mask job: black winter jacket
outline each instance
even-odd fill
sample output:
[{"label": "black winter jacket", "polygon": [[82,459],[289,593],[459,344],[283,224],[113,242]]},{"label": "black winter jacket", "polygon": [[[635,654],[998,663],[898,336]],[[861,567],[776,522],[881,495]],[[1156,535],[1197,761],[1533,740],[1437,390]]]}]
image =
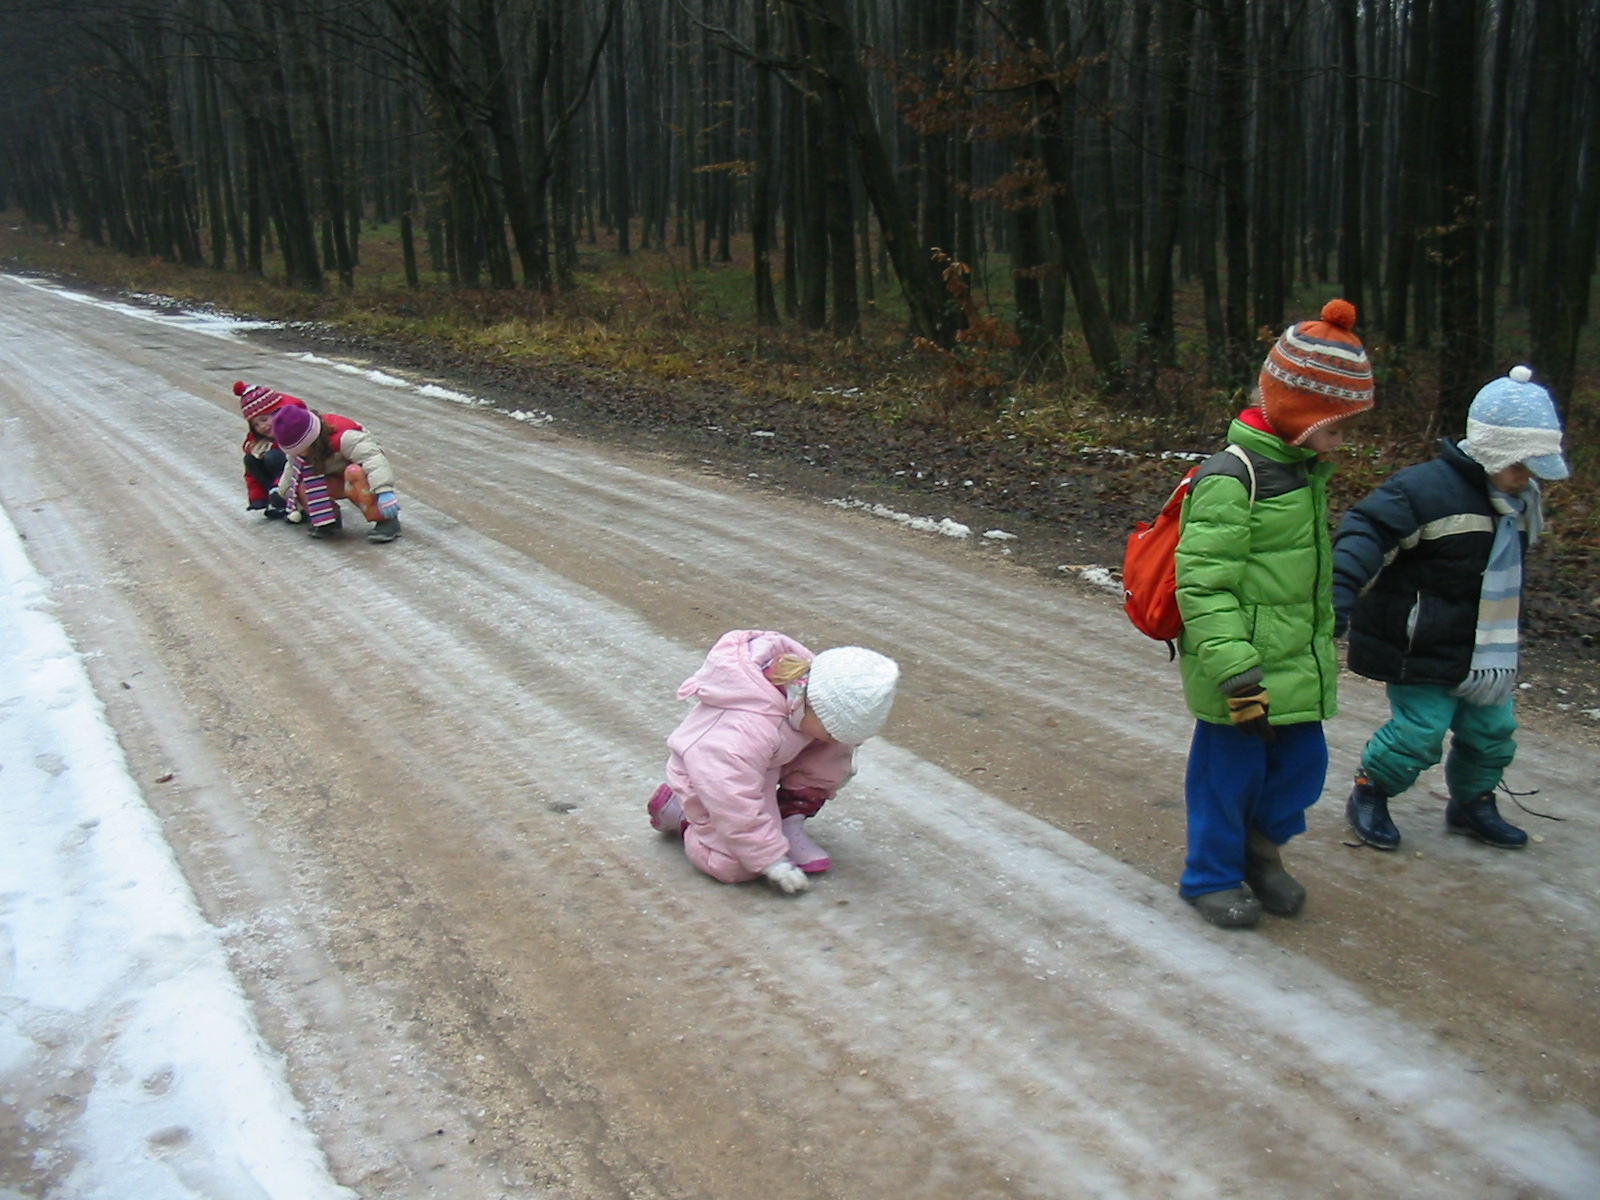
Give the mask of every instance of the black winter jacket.
[{"label": "black winter jacket", "polygon": [[1337,530],[1333,550],[1333,599],[1338,623],[1349,622],[1349,668],[1357,673],[1383,682],[1455,686],[1467,678],[1473,653],[1482,583],[1497,522],[1484,469],[1446,438],[1436,459],[1398,471],[1344,515]]}]

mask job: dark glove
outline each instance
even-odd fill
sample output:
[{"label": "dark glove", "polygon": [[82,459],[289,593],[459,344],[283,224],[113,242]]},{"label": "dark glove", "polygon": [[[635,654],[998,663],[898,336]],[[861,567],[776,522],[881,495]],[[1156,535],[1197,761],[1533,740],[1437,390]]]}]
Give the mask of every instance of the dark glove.
[{"label": "dark glove", "polygon": [[1231,720],[1237,728],[1270,743],[1274,742],[1276,735],[1268,720],[1269,698],[1266,689],[1258,685],[1248,685],[1227,697]]},{"label": "dark glove", "polygon": [[1336,640],[1344,637],[1348,631],[1350,623],[1350,618],[1348,613],[1342,613],[1336,612],[1333,630],[1333,635]]}]

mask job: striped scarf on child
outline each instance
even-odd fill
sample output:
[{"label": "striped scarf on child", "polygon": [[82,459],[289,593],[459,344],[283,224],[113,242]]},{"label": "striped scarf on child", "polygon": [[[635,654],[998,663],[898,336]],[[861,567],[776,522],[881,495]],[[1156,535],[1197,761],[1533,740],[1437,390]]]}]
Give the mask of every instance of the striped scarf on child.
[{"label": "striped scarf on child", "polygon": [[1513,497],[1491,488],[1489,498],[1498,516],[1489,558],[1483,574],[1474,647],[1468,675],[1453,693],[1471,704],[1488,707],[1499,705],[1509,698],[1516,681],[1519,659],[1519,614],[1522,585],[1522,561],[1521,530],[1528,528],[1530,544],[1538,535],[1542,514],[1538,485],[1531,483],[1528,490]]},{"label": "striped scarf on child", "polygon": [[308,459],[295,455],[290,462],[290,477],[281,489],[286,498],[294,497],[297,485],[303,498],[309,522],[313,528],[332,524],[338,520],[336,504],[331,496],[324,476]]}]

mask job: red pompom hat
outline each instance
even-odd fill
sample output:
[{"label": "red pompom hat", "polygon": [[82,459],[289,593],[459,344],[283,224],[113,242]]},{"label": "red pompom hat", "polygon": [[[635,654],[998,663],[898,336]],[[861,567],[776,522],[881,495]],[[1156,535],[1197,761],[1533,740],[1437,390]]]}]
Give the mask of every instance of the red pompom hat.
[{"label": "red pompom hat", "polygon": [[1267,356],[1259,375],[1260,404],[1270,428],[1290,445],[1301,445],[1312,432],[1373,407],[1375,401],[1371,366],[1361,341],[1352,333],[1357,317],[1355,306],[1343,299],[1332,299],[1321,309],[1320,320],[1300,322],[1286,329]]},{"label": "red pompom hat", "polygon": [[241,381],[236,381],[233,386],[233,393],[239,397],[242,416],[248,421],[259,415],[271,414],[291,399],[262,385],[247,385]]}]

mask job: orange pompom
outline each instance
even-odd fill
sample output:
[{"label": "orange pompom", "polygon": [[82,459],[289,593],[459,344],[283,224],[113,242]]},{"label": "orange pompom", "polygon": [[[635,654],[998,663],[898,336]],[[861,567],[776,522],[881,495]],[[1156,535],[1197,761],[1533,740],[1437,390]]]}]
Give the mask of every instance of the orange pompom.
[{"label": "orange pompom", "polygon": [[233,385],[233,393],[237,396],[242,395],[246,389],[246,384],[242,381],[236,381]]},{"label": "orange pompom", "polygon": [[1322,309],[1320,314],[1322,321],[1348,331],[1352,331],[1357,319],[1357,311],[1354,305],[1344,299],[1336,298],[1327,303]]}]

